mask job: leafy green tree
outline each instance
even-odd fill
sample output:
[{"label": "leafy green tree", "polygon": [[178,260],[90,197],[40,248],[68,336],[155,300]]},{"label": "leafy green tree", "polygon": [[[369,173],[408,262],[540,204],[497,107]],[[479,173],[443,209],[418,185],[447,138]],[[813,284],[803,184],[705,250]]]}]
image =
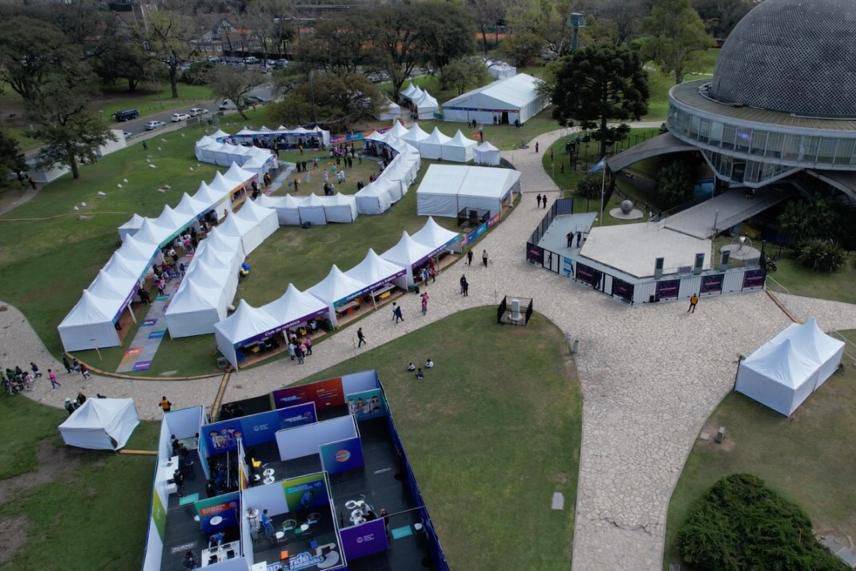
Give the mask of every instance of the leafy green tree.
[{"label": "leafy green tree", "polygon": [[712,46],[712,40],[705,30],[703,22],[688,0],[655,0],[649,15],[644,21],[643,28],[647,36],[643,44],[643,55],[648,59],[653,60],[664,73],[673,74],[676,83],[681,83],[688,68],[692,65],[694,56]]},{"label": "leafy green tree", "polygon": [[589,174],[582,178],[577,185],[577,194],[584,198],[591,199],[600,198],[602,190],[603,182],[601,175]]},{"label": "leafy green tree", "polygon": [[656,198],[659,206],[665,210],[682,204],[691,198],[694,185],[696,180],[695,173],[695,167],[689,161],[681,159],[675,159],[668,164],[659,171],[656,178]]},{"label": "leafy green tree", "polygon": [[152,54],[167,65],[172,98],[178,98],[178,83],[180,66],[187,61],[195,51],[191,40],[195,39],[193,20],[176,10],[160,9],[149,13],[146,20],[146,25],[137,29],[138,35],[145,40]]},{"label": "leafy green tree", "polygon": [[423,54],[422,59],[435,70],[439,70],[453,60],[473,53],[475,46],[475,28],[470,14],[459,4],[435,0],[429,0],[415,5],[415,19],[418,43]]},{"label": "leafy green tree", "polygon": [[142,46],[130,39],[117,36],[110,36],[100,44],[97,55],[92,62],[95,73],[106,83],[112,83],[120,79],[126,81],[130,92],[135,92],[140,82],[154,77],[154,63],[151,57],[143,50]]},{"label": "leafy green tree", "polygon": [[807,198],[793,199],[786,203],[777,221],[780,232],[793,244],[798,244],[805,241],[815,239],[829,239],[836,240],[840,237],[839,230],[848,223],[839,214],[840,206],[832,200],[818,192]]},{"label": "leafy green tree", "polygon": [[499,23],[504,17],[508,8],[509,0],[467,0],[466,4],[471,14],[481,36],[482,40],[482,50],[485,55],[488,51],[488,41],[487,34],[490,29],[497,30]]},{"label": "leafy green tree", "polygon": [[92,85],[94,78],[88,67],[80,61],[77,65],[65,68],[63,73],[51,74],[42,87],[36,100],[28,104],[28,116],[34,124],[31,135],[46,144],[39,153],[39,162],[45,167],[59,162],[69,167],[75,180],[79,178],[79,167],[81,162],[94,162],[98,157],[98,148],[114,138],[105,124],[89,106],[93,92]]},{"label": "leafy green tree", "polygon": [[70,45],[65,35],[55,26],[47,22],[24,16],[18,16],[0,23],[0,80],[21,96],[25,102],[31,102],[36,100],[43,85],[53,73],[60,71],[67,62],[82,58],[82,54],[76,46]]},{"label": "leafy green tree", "polygon": [[231,100],[235,105],[236,109],[243,119],[247,119],[245,112],[247,105],[245,97],[250,91],[264,82],[264,77],[260,72],[220,65],[214,67],[208,77],[208,83],[217,96]]},{"label": "leafy green tree", "polygon": [[570,50],[570,35],[567,25],[567,17],[574,5],[573,0],[517,0],[510,5],[507,12],[507,18],[514,35],[521,34],[528,34],[527,44],[537,37],[540,43],[538,53],[545,50],[554,57],[560,57],[568,54]]},{"label": "leafy green tree", "polygon": [[0,131],[0,184],[4,184],[10,173],[15,173],[20,179],[20,174],[27,169],[24,155],[21,151],[17,141],[13,138],[3,131]]},{"label": "leafy green tree", "polygon": [[272,121],[285,124],[322,123],[333,129],[343,130],[360,121],[375,118],[385,98],[375,85],[363,74],[346,74],[330,72],[311,73],[311,74],[295,84],[282,100],[271,104],[269,112]]},{"label": "leafy green tree", "polygon": [[817,272],[830,273],[836,271],[844,264],[846,257],[845,251],[839,244],[832,240],[816,239],[812,239],[801,243],[797,250],[797,259],[804,266]]},{"label": "leafy green tree", "polygon": [[678,533],[677,542],[682,557],[693,569],[733,571],[802,569],[816,571],[844,571],[848,568],[820,544],[815,538],[810,520],[799,506],[787,500],[768,488],[760,478],[747,474],[734,474],[720,480],[701,498],[693,505],[685,522]]},{"label": "leafy green tree", "polygon": [[752,0],[694,0],[693,4],[703,22],[708,33],[717,38],[726,38],[739,21],[750,11],[755,4]]},{"label": "leafy green tree", "polygon": [[364,23],[361,13],[357,11],[356,15],[340,15],[318,21],[310,35],[302,39],[298,47],[297,59],[306,69],[320,69],[328,71],[341,71],[347,73],[355,73],[360,66],[368,62],[367,46],[370,40],[370,31]]},{"label": "leafy green tree", "polygon": [[416,12],[412,5],[403,3],[377,5],[371,11],[363,13],[362,18],[370,32],[371,56],[374,67],[386,74],[390,82],[395,99],[399,100],[402,87],[407,78],[411,76],[416,67],[424,61],[418,37]]},{"label": "leafy green tree", "polygon": [[479,86],[488,82],[490,78],[484,63],[480,58],[461,58],[451,62],[442,68],[440,76],[441,82],[441,86],[445,89],[455,89],[459,95],[470,88]]},{"label": "leafy green tree", "polygon": [[[283,56],[287,51],[290,44],[294,37],[294,26],[292,25],[294,13],[294,3],[290,0],[248,0],[246,4],[244,18],[248,27],[265,54]],[[325,20],[320,20],[319,24]]]},{"label": "leafy green tree", "polygon": [[642,67],[642,62],[638,54],[624,47],[594,46],[580,49],[565,58],[556,67],[551,98],[554,105],[553,116],[563,125],[568,126],[578,122],[583,129],[596,129],[592,136],[600,142],[600,154],[605,155],[608,144],[625,137],[629,129],[625,124],[617,129],[609,127],[609,121],[639,120],[647,111],[647,102],[649,95],[647,76]]},{"label": "leafy green tree", "polygon": [[526,30],[516,32],[502,40],[500,46],[500,50],[504,57],[514,66],[521,67],[532,65],[539,56],[543,48],[544,44],[543,38],[534,32]]}]

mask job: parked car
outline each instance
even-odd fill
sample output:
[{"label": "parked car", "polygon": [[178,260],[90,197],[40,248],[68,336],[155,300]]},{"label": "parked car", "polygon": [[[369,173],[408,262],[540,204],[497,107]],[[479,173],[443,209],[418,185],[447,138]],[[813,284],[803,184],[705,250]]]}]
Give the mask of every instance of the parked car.
[{"label": "parked car", "polygon": [[172,114],[171,121],[175,123],[187,120],[191,117],[188,113],[177,113],[179,112]]},{"label": "parked car", "polygon": [[162,127],[166,124],[162,121],[154,120],[147,122],[145,126],[146,130],[154,130]]},{"label": "parked car", "polygon": [[194,107],[189,110],[189,113],[190,117],[195,117],[209,113],[209,110],[206,108],[202,108]]},{"label": "parked car", "polygon": [[131,120],[135,119],[139,117],[139,111],[136,109],[130,109],[118,111],[113,114],[114,119],[118,122],[122,122]]},{"label": "parked car", "polygon": [[225,110],[235,109],[236,107],[234,103],[231,100],[227,99],[223,99],[218,108],[222,111]]},{"label": "parked car", "polygon": [[257,63],[259,62],[258,58],[257,58],[253,56],[249,56],[244,59],[244,63],[248,65],[252,65]]}]

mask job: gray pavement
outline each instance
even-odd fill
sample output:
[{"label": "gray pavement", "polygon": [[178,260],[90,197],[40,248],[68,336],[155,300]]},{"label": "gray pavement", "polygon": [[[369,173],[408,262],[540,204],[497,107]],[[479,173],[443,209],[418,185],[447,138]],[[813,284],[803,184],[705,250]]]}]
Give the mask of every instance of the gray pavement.
[{"label": "gray pavement", "polygon": [[[683,302],[629,307],[542,269],[527,264],[524,257],[526,239],[544,214],[536,207],[534,193],[559,196],[543,169],[533,141],[527,149],[503,153],[523,174],[521,180],[525,193],[522,203],[477,246],[489,252],[490,267],[466,267],[461,260],[440,275],[436,283],[430,285],[431,303],[427,316],[420,315],[418,295],[401,297],[406,321],[394,326],[386,311],[375,312],[359,322],[369,341],[365,351],[467,308],[496,304],[504,294],[533,297],[536,309],[580,342],[580,351],[576,358],[583,392],[583,432],[572,563],[576,569],[661,569],[667,506],[693,442],[710,413],[732,387],[738,353],[748,353],[790,322],[764,292],[703,299],[694,315],[687,314]],[[356,355],[354,327],[348,327],[320,342],[302,367],[285,359],[233,375],[226,390],[225,401],[259,394],[296,381]],[[94,379],[85,384],[89,393],[134,396],[142,417],[157,418],[156,402],[163,393],[179,406],[212,402],[220,379],[197,381],[121,381],[113,379]],[[0,357],[25,364],[34,358],[45,370],[53,360],[20,314],[12,308],[0,314],[0,347],[10,355]],[[821,328],[856,328],[856,306],[803,298],[792,301],[807,315],[817,315]],[[51,391],[42,383],[30,397],[55,406],[61,405],[63,396],[75,395],[80,381],[62,374],[63,390]],[[470,282],[470,297],[458,295],[457,281],[463,272]],[[542,150],[562,134],[554,131],[537,137]]]}]

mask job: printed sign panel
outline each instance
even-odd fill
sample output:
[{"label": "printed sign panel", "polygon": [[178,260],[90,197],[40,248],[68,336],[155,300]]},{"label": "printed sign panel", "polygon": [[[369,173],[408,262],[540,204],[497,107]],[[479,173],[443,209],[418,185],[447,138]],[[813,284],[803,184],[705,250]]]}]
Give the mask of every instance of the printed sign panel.
[{"label": "printed sign panel", "polygon": [[765,282],[766,272],[762,269],[745,271],[744,276],[742,290],[753,289],[758,289],[763,288]]},{"label": "printed sign panel", "polygon": [[544,256],[544,249],[536,245],[531,243],[527,243],[527,261],[538,264],[543,264]]},{"label": "printed sign panel", "polygon": [[329,505],[327,490],[323,475],[319,473],[285,480],[282,483],[283,490],[286,498],[286,503],[289,510],[294,512],[323,507]]},{"label": "printed sign panel", "polygon": [[348,560],[354,560],[387,550],[388,548],[388,542],[383,519],[379,518],[359,525],[340,530],[343,549]]},{"label": "printed sign panel", "polygon": [[600,271],[580,263],[576,263],[576,271],[575,278],[578,280],[588,284],[597,289],[601,281],[602,275]]},{"label": "printed sign panel", "polygon": [[328,407],[345,405],[345,401],[341,378],[334,378],[302,386],[280,389],[273,392],[275,407],[280,408],[310,402],[314,402],[317,408],[322,410]]},{"label": "printed sign panel", "polygon": [[656,299],[660,301],[677,299],[679,295],[680,284],[680,280],[666,280],[657,282],[656,289]]},{"label": "printed sign panel", "polygon": [[724,276],[723,274],[714,274],[716,275],[703,276],[701,279],[700,294],[710,294],[721,293]]},{"label": "printed sign panel", "polygon": [[382,417],[386,415],[386,404],[380,389],[372,389],[346,395],[346,399],[350,413],[359,421]]},{"label": "printed sign panel", "polygon": [[325,444],[319,446],[319,452],[323,469],[331,474],[341,473],[364,467],[364,460],[359,436],[341,441]]},{"label": "printed sign panel", "polygon": [[612,295],[625,300],[629,302],[633,300],[634,290],[634,285],[619,279],[613,277],[612,284]]}]

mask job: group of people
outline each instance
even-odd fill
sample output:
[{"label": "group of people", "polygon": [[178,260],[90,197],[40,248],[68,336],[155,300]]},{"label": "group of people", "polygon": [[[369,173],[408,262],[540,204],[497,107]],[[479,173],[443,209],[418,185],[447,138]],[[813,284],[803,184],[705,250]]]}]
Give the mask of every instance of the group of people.
[{"label": "group of people", "polygon": [[[77,396],[73,399],[67,397],[64,402],[64,407],[67,412],[70,415],[79,408],[86,402],[87,398],[84,393],[78,392]],[[96,398],[102,399],[107,397],[101,394],[97,394]]]},{"label": "group of people", "polygon": [[539,208],[547,208],[548,198],[546,194],[542,196],[539,192],[536,196],[536,200]]},{"label": "group of people", "polygon": [[[407,371],[410,373],[415,373],[415,378],[420,381],[424,379],[424,373],[422,367],[418,367],[412,362],[410,362],[407,367]],[[429,356],[426,360],[423,366],[427,370],[433,369],[434,365],[433,361]]]},{"label": "group of people", "polygon": [[306,356],[310,356],[313,354],[312,349],[312,337],[306,329],[301,327],[298,332],[289,332],[288,337],[288,350],[290,360],[295,361],[299,364],[304,364]]},{"label": "group of people", "polygon": [[584,234],[580,231],[572,231],[567,233],[566,240],[567,248],[570,248],[574,247],[574,242],[576,238],[576,247],[580,248],[582,244]]},{"label": "group of people", "polygon": [[[34,385],[36,379],[43,376],[36,364],[32,362],[30,364],[30,370],[24,370],[19,366],[14,367],[16,369],[6,368],[4,372],[0,370],[0,381],[4,390],[10,395],[25,391],[33,391]],[[52,383],[56,381],[56,375],[50,369],[49,372],[52,377]]]}]

